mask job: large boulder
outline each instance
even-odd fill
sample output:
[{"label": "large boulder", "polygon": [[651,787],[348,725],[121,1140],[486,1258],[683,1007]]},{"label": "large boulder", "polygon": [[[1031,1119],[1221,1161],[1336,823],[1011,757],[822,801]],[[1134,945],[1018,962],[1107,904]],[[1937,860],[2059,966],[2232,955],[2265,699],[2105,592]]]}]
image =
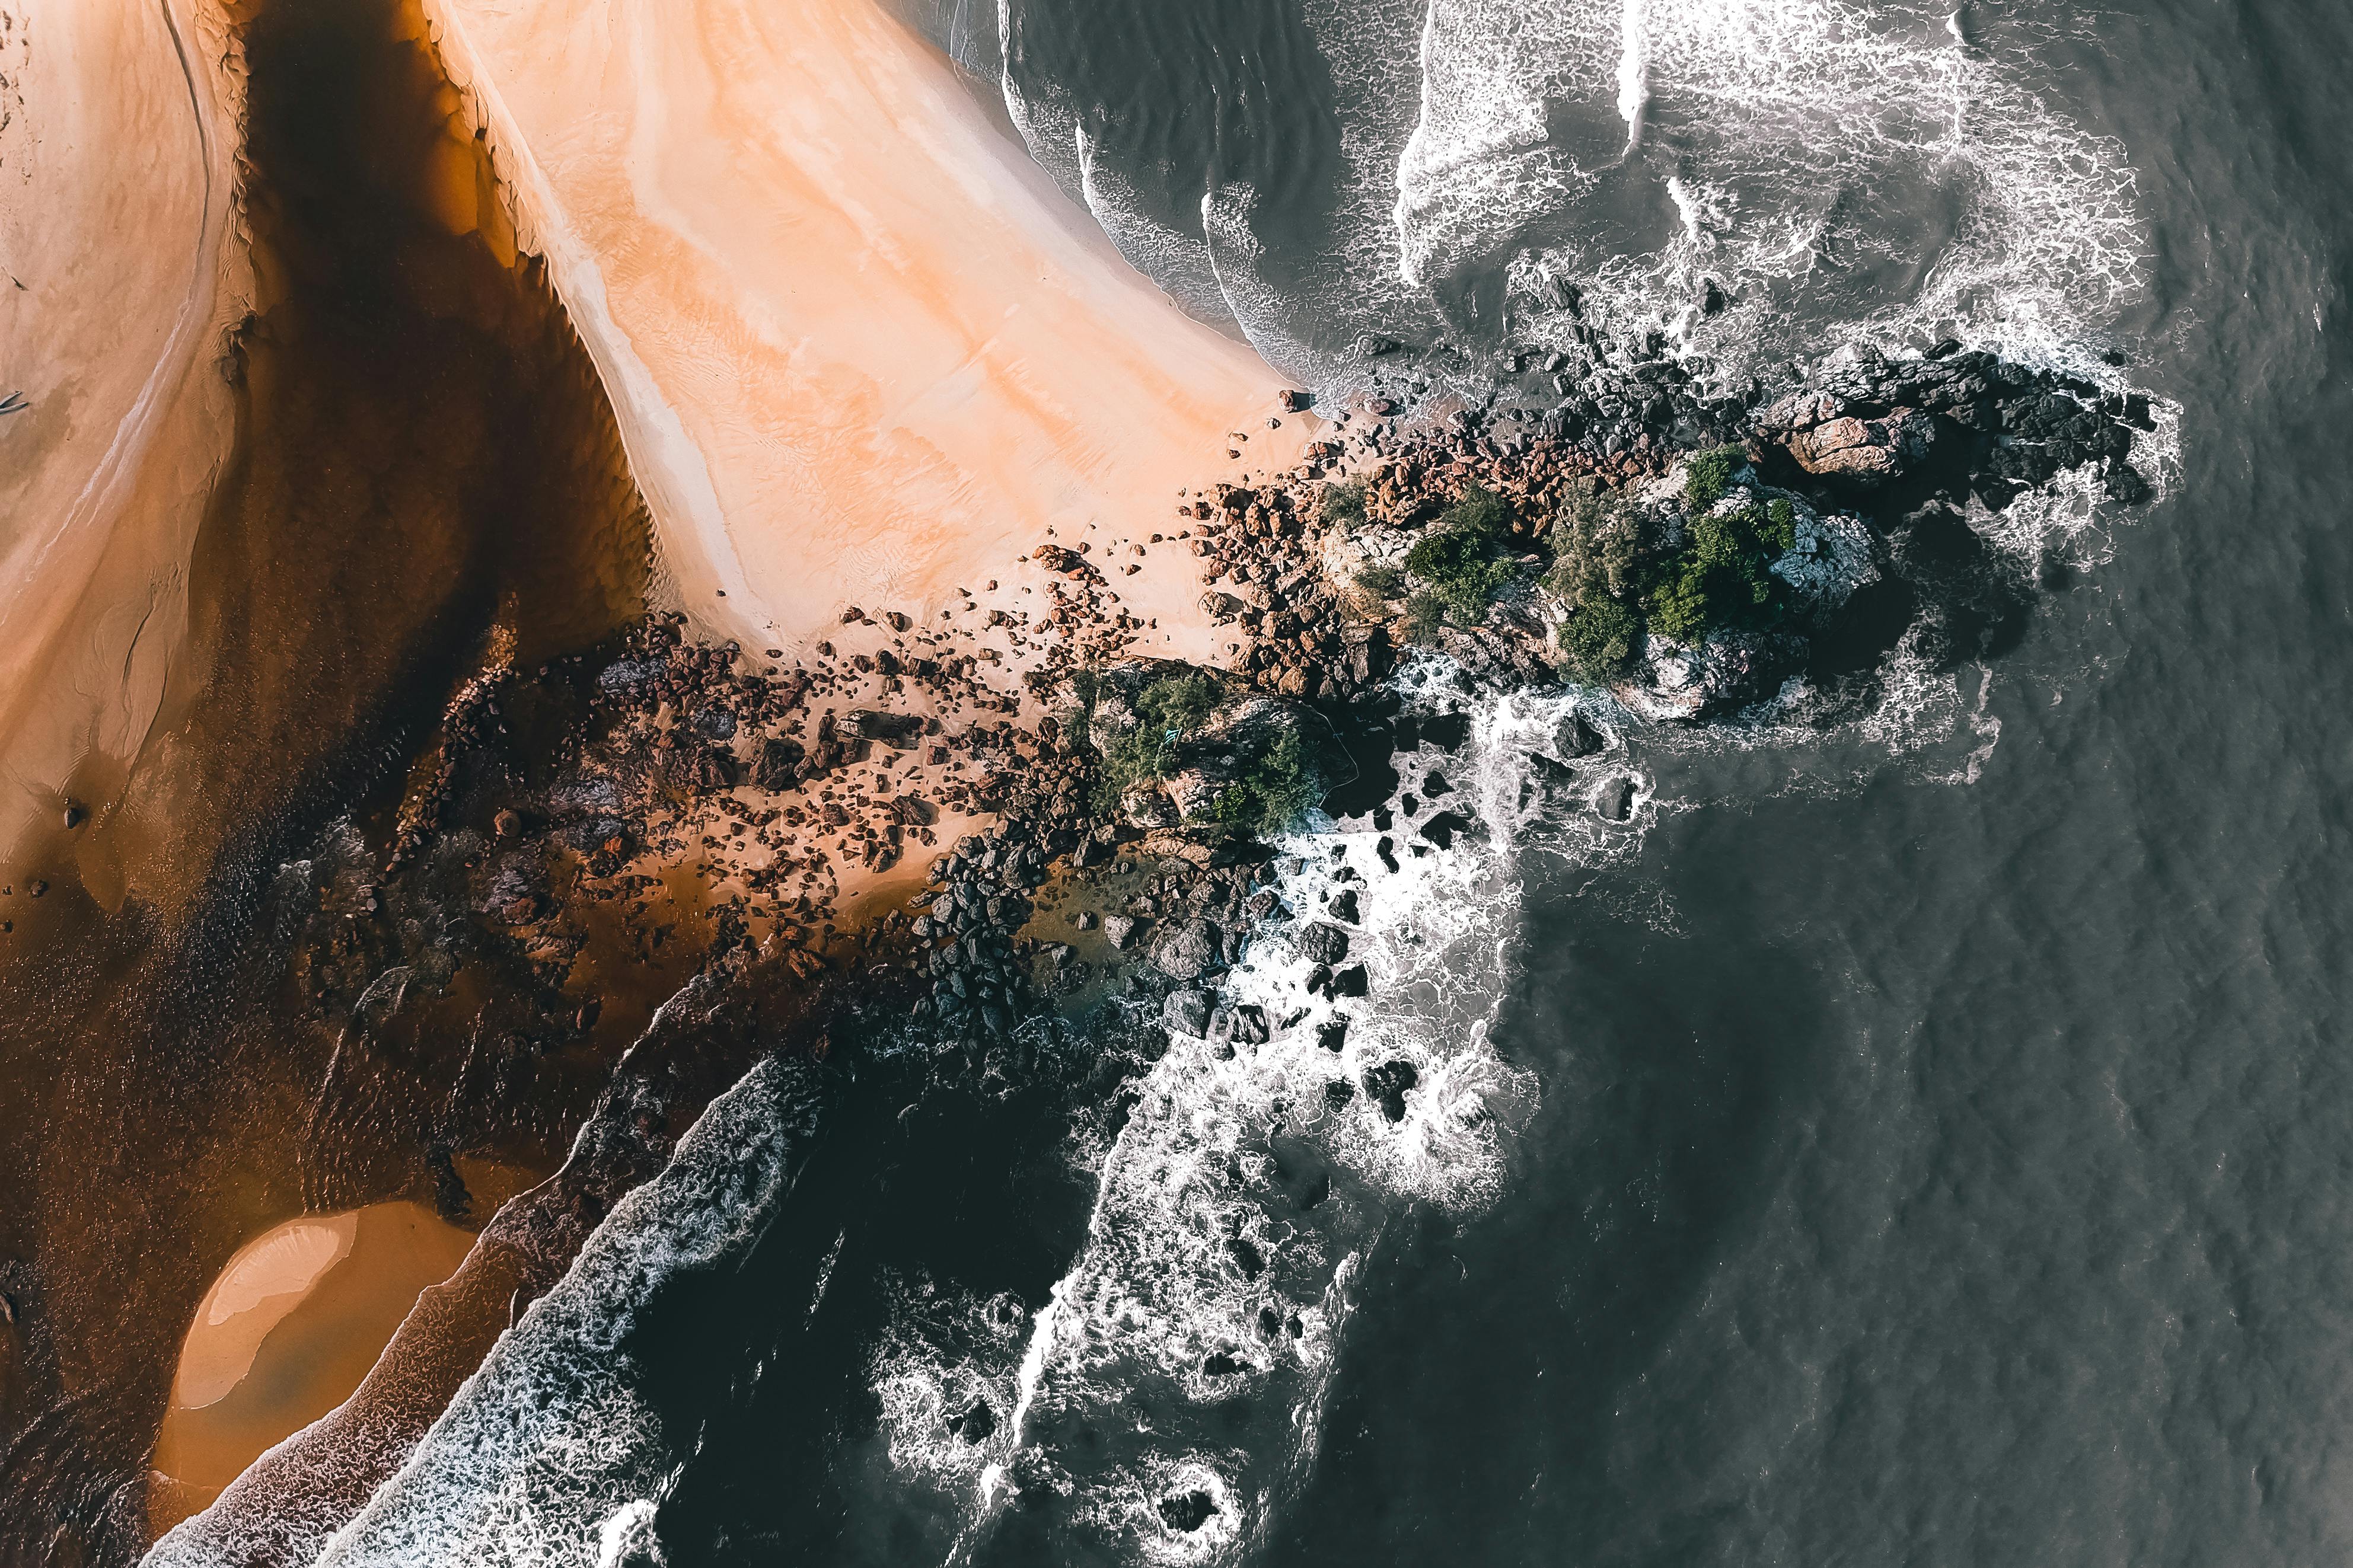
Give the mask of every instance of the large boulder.
[{"label": "large boulder", "polygon": [[1897,409],[1880,418],[1865,419],[1845,415],[1790,433],[1786,445],[1791,456],[1808,473],[1863,487],[1878,486],[1915,469],[1928,458],[1936,444],[1937,429],[1934,416],[1911,409]]},{"label": "large boulder", "polygon": [[1165,931],[1152,951],[1152,962],[1166,974],[1181,981],[1192,981],[1223,963],[1222,935],[1213,922],[1199,918]]}]

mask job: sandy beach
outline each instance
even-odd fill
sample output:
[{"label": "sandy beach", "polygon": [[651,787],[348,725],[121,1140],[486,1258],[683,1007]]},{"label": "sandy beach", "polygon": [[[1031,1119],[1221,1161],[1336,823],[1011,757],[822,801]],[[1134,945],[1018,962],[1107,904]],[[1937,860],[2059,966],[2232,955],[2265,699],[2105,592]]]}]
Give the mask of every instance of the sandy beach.
[{"label": "sandy beach", "polygon": [[[1059,191],[996,131],[936,52],[866,0],[702,0],[658,5],[648,0],[431,0],[442,58],[488,132],[525,247],[545,250],[554,282],[604,374],[680,600],[702,626],[797,653],[849,605],[900,609],[923,621],[958,588],[1002,575],[1050,523],[1065,534],[1160,514],[1177,488],[1210,479],[1232,432],[1257,432],[1256,460],[1281,454],[1264,421],[1275,410],[1276,377],[1247,349],[1188,319],[1103,241],[1082,237]],[[1170,627],[1198,621],[1187,592],[1135,601]]]},{"label": "sandy beach", "polygon": [[0,120],[0,398],[16,398],[17,411],[0,416],[0,859],[13,854],[29,827],[56,825],[69,797],[93,805],[111,797],[152,721],[186,624],[186,565],[201,515],[233,439],[232,391],[218,370],[228,328],[244,308],[243,255],[232,234],[237,53],[218,6],[204,0],[11,3],[0,7],[0,70],[10,112]]}]

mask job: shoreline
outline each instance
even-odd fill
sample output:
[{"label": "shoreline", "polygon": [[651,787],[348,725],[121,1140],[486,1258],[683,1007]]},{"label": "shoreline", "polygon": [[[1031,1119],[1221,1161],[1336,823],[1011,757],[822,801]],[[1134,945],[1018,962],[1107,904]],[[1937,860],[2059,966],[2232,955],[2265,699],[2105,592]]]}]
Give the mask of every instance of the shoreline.
[{"label": "shoreline", "polygon": [[[1187,317],[1155,287],[1061,221],[1060,193],[992,131],[943,58],[891,16],[854,0],[806,0],[786,11],[702,0],[691,25],[625,6],[623,36],[565,10],[520,13],[433,0],[435,38],[498,163],[522,242],[543,252],[616,401],[633,465],[653,507],[674,602],[716,639],[803,653],[847,605],[882,600],[923,620],[968,584],[999,572],[1041,526],[1078,531],[1197,479],[1199,455],[1273,413],[1277,378],[1244,347]],[[607,112],[582,127],[575,83],[596,81]],[[1207,638],[1190,605],[1172,599],[1152,614]]]}]

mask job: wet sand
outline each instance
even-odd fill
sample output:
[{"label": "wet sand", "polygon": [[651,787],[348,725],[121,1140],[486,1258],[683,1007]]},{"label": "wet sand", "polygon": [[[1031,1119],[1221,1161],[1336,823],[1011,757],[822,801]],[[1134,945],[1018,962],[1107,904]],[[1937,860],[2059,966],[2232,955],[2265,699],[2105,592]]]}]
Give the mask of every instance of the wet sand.
[{"label": "wet sand", "polygon": [[[446,62],[487,130],[526,246],[541,248],[608,386],[680,598],[700,626],[797,653],[847,605],[901,609],[923,622],[960,587],[1004,575],[1050,523],[1066,534],[1164,515],[1176,488],[1207,480],[1231,432],[1257,431],[1254,459],[1303,433],[1265,431],[1280,383],[1250,351],[1188,319],[1101,239],[1083,239],[1059,192],[990,123],[942,57],[867,0],[562,0],[524,7],[482,0],[429,0]],[[1169,629],[1213,645],[1187,582],[1153,583],[1134,601]]]},{"label": "wet sand", "polygon": [[423,1291],[456,1272],[476,1238],[414,1203],[396,1202],[340,1215],[292,1220],[242,1250],[208,1293],[189,1330],[153,1462],[159,1479],[151,1484],[151,1525],[158,1532],[205,1504],[268,1447],[337,1406],[357,1387]]},{"label": "wet sand", "polygon": [[[393,1053],[320,1010],[268,912],[271,884],[340,816],[368,833],[494,621],[510,626],[523,658],[590,645],[640,610],[651,564],[642,510],[594,371],[536,269],[462,200],[490,175],[429,54],[414,43],[422,21],[389,0],[274,0],[237,8],[237,41],[191,39],[190,56],[251,71],[239,233],[258,268],[253,315],[201,344],[189,376],[227,401],[237,431],[175,488],[132,491],[192,503],[176,562],[159,544],[178,514],[142,501],[66,531],[95,562],[86,582],[8,580],[5,615],[55,616],[64,644],[31,622],[0,626],[7,655],[68,646],[102,681],[53,661],[10,668],[0,698],[26,690],[79,747],[93,731],[75,703],[116,703],[117,678],[147,681],[119,754],[102,734],[80,762],[85,816],[68,829],[41,751],[0,733],[13,790],[40,809],[0,869],[0,1282],[15,1310],[0,1329],[0,1562],[124,1562],[146,1542],[145,1477],[186,1327],[214,1277],[241,1246],[293,1215],[435,1196],[455,1140],[441,1136],[468,1037]],[[29,22],[32,59],[78,30],[123,29],[115,55],[97,47],[37,110],[28,72],[26,113],[47,158],[79,148],[92,193],[119,173],[123,203],[90,215],[90,275],[0,283],[11,346],[37,321],[112,376],[111,321],[140,326],[153,300],[185,299],[195,200],[161,162],[175,145],[153,61],[175,58],[154,4],[48,4]],[[586,1049],[508,1101],[467,1102],[463,1152],[545,1173],[606,1071]],[[150,183],[184,223],[169,290],[122,269],[167,254],[131,244]],[[146,620],[127,659],[90,594],[129,581]],[[38,172],[0,222],[34,211],[74,233],[75,199]],[[8,475],[51,482],[94,437],[78,424],[70,443]],[[29,441],[43,406],[68,406],[26,378],[35,413],[0,416],[0,444]],[[169,331],[159,326],[114,382],[132,402]]]}]

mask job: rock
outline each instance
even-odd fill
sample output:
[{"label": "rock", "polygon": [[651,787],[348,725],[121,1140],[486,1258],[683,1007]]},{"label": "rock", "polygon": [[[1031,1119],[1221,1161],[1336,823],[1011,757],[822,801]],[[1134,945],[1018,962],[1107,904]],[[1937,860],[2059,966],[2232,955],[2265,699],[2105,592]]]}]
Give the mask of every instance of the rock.
[{"label": "rock", "polygon": [[986,1400],[976,1398],[971,1405],[946,1418],[944,1425],[949,1432],[973,1444],[981,1444],[997,1431],[998,1417]]},{"label": "rock", "polygon": [[617,697],[634,697],[642,695],[662,676],[663,667],[659,662],[649,660],[622,660],[612,664],[599,673],[596,683],[601,693]]},{"label": "rock", "polygon": [[1164,1002],[1164,1022],[1170,1030],[1198,1037],[1206,1037],[1212,1008],[1209,994],[1200,989],[1187,988],[1170,992]]},{"label": "rock", "polygon": [[1594,800],[1595,812],[1605,821],[1622,823],[1630,818],[1634,794],[1632,780],[1618,775],[1605,781],[1597,792]]},{"label": "rock", "polygon": [[800,742],[786,737],[774,737],[764,742],[754,765],[752,777],[754,784],[763,790],[776,792],[790,789],[799,783],[807,753]]},{"label": "rock", "polygon": [[1334,973],[1331,994],[1335,997],[1364,997],[1369,993],[1369,984],[1367,972],[1364,964],[1356,963]]},{"label": "rock", "polygon": [[1647,681],[1626,681],[1613,689],[1620,700],[1641,717],[1654,721],[1691,721],[1760,700],[1778,689],[1784,679],[1802,668],[1808,647],[1802,637],[1781,632],[1718,632],[1696,646],[1677,644],[1652,634],[1645,642]]},{"label": "rock", "polygon": [[1896,409],[1884,418],[1867,421],[1849,416],[1827,420],[1810,428],[1794,432],[1788,439],[1787,447],[1801,468],[1815,476],[1840,479],[1861,486],[1876,486],[1909,471],[1927,458],[1936,440],[1935,417],[1908,409]]},{"label": "rock", "polygon": [[1355,889],[1345,889],[1333,898],[1327,909],[1334,918],[1354,924],[1359,922],[1358,894]]},{"label": "rock", "polygon": [[1222,962],[1222,947],[1218,928],[1207,920],[1196,919],[1164,933],[1152,953],[1153,962],[1164,973],[1178,980],[1194,980]]},{"label": "rock", "polygon": [[1286,388],[1280,391],[1278,396],[1281,406],[1287,412],[1301,412],[1311,406],[1314,400],[1312,393],[1302,390]]},{"label": "rock", "polygon": [[1605,738],[1580,714],[1572,712],[1562,720],[1556,731],[1556,749],[1561,759],[1573,760],[1595,754],[1604,749]]},{"label": "rock", "polygon": [[729,710],[720,707],[707,707],[697,710],[691,721],[691,726],[698,733],[713,742],[724,742],[733,738],[737,729],[736,716]]},{"label": "rock", "polygon": [[1329,966],[1340,963],[1347,955],[1349,945],[1348,934],[1335,925],[1324,921],[1314,921],[1302,927],[1293,934],[1293,944],[1299,955],[1312,963]]},{"label": "rock", "polygon": [[1810,613],[1818,616],[1842,605],[1857,590],[1880,578],[1873,536],[1861,520],[1845,514],[1821,515],[1800,504],[1795,508],[1796,543],[1769,564],[1767,569],[1788,584]]},{"label": "rock", "polygon": [[1102,928],[1107,939],[1115,949],[1125,950],[1136,928],[1136,921],[1127,916],[1113,914],[1103,918]]},{"label": "rock", "polygon": [[920,715],[860,709],[849,714],[849,721],[852,732],[863,739],[881,741],[903,749],[911,749],[924,727]]},{"label": "rock", "polygon": [[1418,1072],[1410,1063],[1398,1058],[1376,1066],[1365,1075],[1364,1089],[1367,1097],[1379,1104],[1385,1117],[1393,1123],[1403,1121],[1406,1111],[1404,1096],[1419,1083]]}]

